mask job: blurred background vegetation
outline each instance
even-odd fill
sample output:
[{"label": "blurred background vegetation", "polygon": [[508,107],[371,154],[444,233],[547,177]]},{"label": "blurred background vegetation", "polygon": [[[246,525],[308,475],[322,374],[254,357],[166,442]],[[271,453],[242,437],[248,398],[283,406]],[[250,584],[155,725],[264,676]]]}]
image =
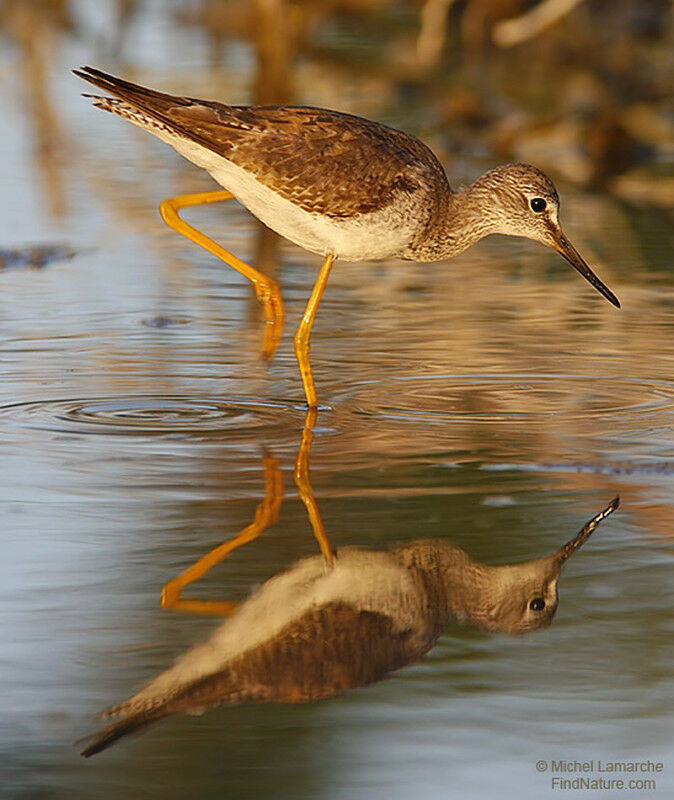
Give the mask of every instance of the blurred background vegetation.
[{"label": "blurred background vegetation", "polygon": [[[54,83],[60,76],[64,51],[95,60],[96,65],[153,84],[162,89],[231,102],[322,105],[371,116],[405,128],[427,140],[447,166],[450,176],[465,176],[465,160],[493,163],[520,160],[534,163],[558,179],[614,194],[625,202],[671,209],[674,204],[674,145],[672,109],[674,30],[670,0],[179,0],[110,0],[106,3],[71,0],[0,0],[0,43],[20,51],[22,95],[31,116],[36,158],[52,177],[47,182],[53,210],[59,210],[58,167],[66,137]],[[162,56],[152,52],[152,35],[137,35],[148,15],[175,29],[174,46]],[[182,45],[196,36],[201,47]]]},{"label": "blurred background vegetation", "polygon": [[[674,453],[674,272],[672,268],[674,24],[667,0],[0,0],[0,261],[3,303],[0,308],[3,479],[0,485],[9,568],[1,604],[10,628],[0,678],[7,687],[5,737],[0,736],[0,786],[17,786],[16,797],[116,797],[121,779],[130,797],[319,797],[411,796],[446,797],[449,785],[468,796],[520,798],[532,775],[531,752],[583,756],[601,741],[607,755],[663,757],[671,734],[671,559]],[[618,492],[623,507],[565,579],[560,617],[550,633],[514,642],[455,632],[417,672],[341,703],[291,710],[246,708],[166,726],[86,773],[71,742],[89,729],[89,715],[143,681],[198,639],[206,628],[157,607],[160,585],[250,521],[261,495],[261,453],[269,448],[284,466],[287,496],[278,527],[203,584],[204,597],[237,597],[313,546],[304,508],[289,488],[304,416],[293,406],[301,396],[291,334],[305,307],[317,257],[279,241],[232,202],[198,210],[194,222],[241,257],[280,278],[289,323],[272,364],[261,362],[258,305],[247,282],[160,223],[156,205],[167,196],[215,188],[211,179],[155,138],[93,108],[79,94],[90,90],[70,69],[88,63],[161,90],[234,103],[298,103],[330,107],[372,118],[418,135],[438,153],[455,187],[498,163],[520,160],[540,166],[559,184],[568,235],[624,304],[618,313],[552,252],[527,241],[493,237],[439,269],[405,262],[338,265],[318,314],[311,357],[321,394],[336,410],[323,415],[312,455],[312,481],[332,544],[383,545],[397,538],[448,535],[482,561],[515,561],[548,552]]]}]

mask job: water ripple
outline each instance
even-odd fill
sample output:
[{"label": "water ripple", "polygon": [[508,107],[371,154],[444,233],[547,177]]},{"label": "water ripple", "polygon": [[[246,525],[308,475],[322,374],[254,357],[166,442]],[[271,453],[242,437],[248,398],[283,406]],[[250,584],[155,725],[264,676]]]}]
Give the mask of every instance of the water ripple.
[{"label": "water ripple", "polygon": [[202,398],[170,396],[136,396],[124,398],[95,398],[83,400],[74,399],[26,402],[0,406],[0,420],[24,427],[66,433],[129,435],[179,435],[216,436],[231,432],[239,434],[269,432],[284,425],[290,413],[299,421],[302,417],[298,409],[290,404],[242,399]]},{"label": "water ripple", "polygon": [[549,420],[560,414],[565,420],[576,419],[594,421],[662,414],[674,415],[674,383],[667,381],[581,375],[509,374],[487,375],[441,375],[404,377],[375,382],[362,382],[347,395],[354,407],[354,412],[361,416],[433,423],[445,423],[451,421],[498,422],[510,420],[525,421]]}]

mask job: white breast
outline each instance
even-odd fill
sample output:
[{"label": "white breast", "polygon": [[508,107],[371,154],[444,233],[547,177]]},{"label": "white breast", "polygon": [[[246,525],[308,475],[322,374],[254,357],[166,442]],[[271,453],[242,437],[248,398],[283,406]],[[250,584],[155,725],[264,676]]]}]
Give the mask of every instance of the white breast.
[{"label": "white breast", "polygon": [[375,260],[386,258],[404,251],[412,237],[413,229],[412,221],[399,216],[393,218],[390,210],[358,215],[348,219],[334,219],[306,211],[280,196],[243,169],[199,144],[182,139],[167,131],[153,127],[147,127],[151,132],[169,144],[184,157],[206,170],[222,186],[232,192],[236,199],[267,226],[304,249],[323,255],[330,253],[339,259],[348,261]]}]

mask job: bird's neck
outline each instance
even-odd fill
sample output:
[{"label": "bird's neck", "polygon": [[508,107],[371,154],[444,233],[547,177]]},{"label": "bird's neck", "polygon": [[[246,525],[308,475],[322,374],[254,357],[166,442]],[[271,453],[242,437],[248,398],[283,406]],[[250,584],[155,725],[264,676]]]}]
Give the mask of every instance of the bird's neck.
[{"label": "bird's neck", "polygon": [[440,556],[442,567],[441,574],[445,589],[449,614],[460,620],[465,620],[481,628],[485,627],[485,620],[489,614],[498,581],[496,573],[497,568],[476,562],[457,547],[458,552],[444,549]]},{"label": "bird's neck", "polygon": [[451,617],[469,622],[479,628],[492,631],[506,630],[502,616],[508,613],[510,604],[517,602],[517,589],[532,571],[538,571],[538,564],[547,563],[548,559],[509,565],[487,565],[474,561],[460,547],[444,541],[416,542],[399,550],[408,568],[417,568],[422,576],[429,601],[438,611],[438,619],[443,619],[446,625]]},{"label": "bird's neck", "polygon": [[490,206],[488,192],[491,175],[487,172],[470,185],[455,191],[448,190],[438,202],[435,211],[424,232],[416,256],[420,260],[436,261],[456,256],[483,238],[497,231],[497,222],[489,212]]},{"label": "bird's neck", "polygon": [[444,541],[421,541],[398,549],[398,556],[404,563],[407,568],[418,569],[423,578],[424,585],[430,601],[447,623],[451,616],[469,620],[479,625],[481,607],[484,601],[485,589],[490,583],[491,573],[495,568],[473,561],[460,547]]}]

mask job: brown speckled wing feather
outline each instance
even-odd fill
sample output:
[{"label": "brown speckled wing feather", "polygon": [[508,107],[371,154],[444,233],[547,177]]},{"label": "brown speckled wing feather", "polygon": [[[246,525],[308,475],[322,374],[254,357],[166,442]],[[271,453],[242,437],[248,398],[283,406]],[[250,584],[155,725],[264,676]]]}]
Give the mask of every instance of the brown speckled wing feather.
[{"label": "brown speckled wing feather", "polygon": [[153,698],[151,702],[135,703],[132,698],[111,711],[122,717],[94,737],[82,754],[86,757],[96,754],[127,734],[144,728],[162,718],[175,713],[198,713],[223,704],[282,702],[295,703],[321,700],[346,690],[381,680],[393,671],[423,656],[436,642],[440,629],[430,620],[427,630],[397,630],[390,616],[360,609],[344,602],[333,602],[309,612],[283,629],[277,636],[235,658],[220,671],[188,684],[166,698]]},{"label": "brown speckled wing feather", "polygon": [[264,184],[288,200],[308,211],[338,218],[374,211],[389,205],[399,194],[434,193],[447,185],[445,173],[435,156],[422,142],[402,132],[358,117],[329,110],[309,107],[237,106],[165,94],[128,82],[86,66],[77,75],[144,112],[177,133],[207,148],[253,174]]},{"label": "brown speckled wing feather", "polygon": [[305,702],[323,699],[343,691],[380,680],[391,672],[420,657],[433,645],[435,630],[431,628],[427,631],[396,630],[391,618],[384,614],[358,609],[346,602],[334,602],[305,614],[282,630],[276,637],[236,658],[219,673],[199,680],[187,687],[168,704],[171,710],[188,712],[225,704],[252,702]]}]

